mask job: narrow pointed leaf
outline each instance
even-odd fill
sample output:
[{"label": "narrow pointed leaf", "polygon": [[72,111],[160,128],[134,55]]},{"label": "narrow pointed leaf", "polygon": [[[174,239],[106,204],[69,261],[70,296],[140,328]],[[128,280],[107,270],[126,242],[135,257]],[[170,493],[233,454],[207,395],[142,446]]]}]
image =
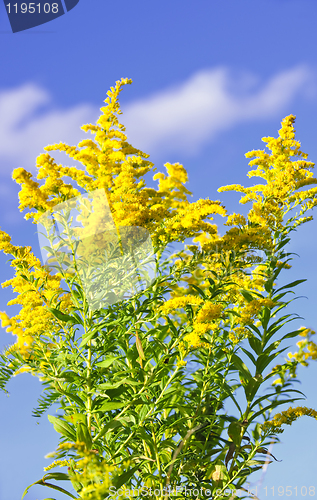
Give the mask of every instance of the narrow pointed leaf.
[{"label": "narrow pointed leaf", "polygon": [[106,402],[97,410],[100,411],[108,411],[117,409],[121,408],[127,404],[128,403],[122,402]]},{"label": "narrow pointed leaf", "polygon": [[48,416],[48,420],[53,424],[54,428],[56,431],[69,439],[74,442],[76,441],[76,434],[71,426],[66,422],[56,417],[49,415]]},{"label": "narrow pointed leaf", "polygon": [[61,321],[66,322],[70,322],[74,324],[75,323],[76,325],[77,321],[76,318],[73,317],[67,314],[62,313],[62,312],[57,309],[49,307],[47,307],[47,308],[55,317]]},{"label": "narrow pointed leaf", "polygon": [[100,362],[96,363],[96,366],[103,368],[106,368],[110,366],[114,361],[118,359],[118,356],[106,356],[108,357],[104,360]]},{"label": "narrow pointed leaf", "polygon": [[289,288],[292,288],[308,280],[306,279],[302,279],[300,280],[296,280],[284,286],[283,286],[275,291],[275,293],[277,293],[282,290]]},{"label": "narrow pointed leaf", "polygon": [[65,489],[53,484],[45,482],[44,482],[42,478],[41,480],[35,482],[28,486],[25,490],[21,498],[21,500],[23,500],[23,499],[28,492],[30,488],[34,485],[40,485],[48,487],[54,489],[63,493],[74,499],[77,499],[77,497],[76,497],[66,490]]}]

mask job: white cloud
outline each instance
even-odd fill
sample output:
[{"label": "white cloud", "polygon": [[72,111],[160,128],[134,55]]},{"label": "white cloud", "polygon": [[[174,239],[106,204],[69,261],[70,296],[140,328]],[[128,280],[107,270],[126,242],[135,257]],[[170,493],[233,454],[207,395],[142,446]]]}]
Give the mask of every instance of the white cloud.
[{"label": "white cloud", "polygon": [[[274,75],[263,84],[257,76],[247,73],[242,73],[237,77],[225,67],[220,67],[195,73],[187,81],[144,98],[124,105],[121,119],[127,128],[128,140],[135,146],[151,154],[160,151],[166,153],[171,151],[192,153],[198,153],[204,145],[216,138],[218,134],[244,122],[250,122],[281,116],[287,105],[291,104],[297,95],[301,93],[311,97],[315,86],[315,75],[307,66],[301,65]],[[91,136],[80,130],[80,126],[85,123],[95,122],[99,115],[99,108],[86,103],[63,109],[56,108],[49,93],[44,89],[35,84],[30,83],[14,89],[0,91],[0,175],[11,173],[13,167],[22,167],[36,174],[35,161],[46,145],[62,141],[74,146],[82,138]]]},{"label": "white cloud", "polygon": [[[6,168],[18,167],[22,167],[34,173],[36,172],[35,163],[36,157],[43,152],[45,145],[61,142],[65,142],[71,145],[77,144],[80,139],[88,135],[79,129],[82,124],[95,121],[98,115],[98,110],[93,106],[85,104],[78,105],[68,109],[52,109],[51,97],[47,91],[37,85],[29,83],[17,88],[0,92],[0,174],[6,174]],[[9,163],[10,167],[5,166]]]},{"label": "white cloud", "polygon": [[237,77],[224,67],[198,72],[183,83],[127,105],[123,109],[122,121],[127,127],[128,140],[136,147],[150,153],[161,150],[165,151],[180,151],[195,154],[207,143],[215,139],[218,134],[242,122],[266,119],[280,115],[300,92],[311,98],[315,93],[315,74],[305,65],[300,65],[272,76],[266,83],[259,86],[259,79],[254,75],[245,73]]}]

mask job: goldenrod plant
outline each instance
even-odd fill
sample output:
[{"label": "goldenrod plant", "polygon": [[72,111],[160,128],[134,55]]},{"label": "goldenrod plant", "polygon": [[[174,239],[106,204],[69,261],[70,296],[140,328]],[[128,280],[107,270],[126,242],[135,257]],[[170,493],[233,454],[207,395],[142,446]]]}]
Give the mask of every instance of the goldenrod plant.
[{"label": "goldenrod plant", "polygon": [[[312,173],[313,166],[295,139],[294,115],[283,119],[278,138],[264,137],[267,151],[257,150],[246,154],[251,159],[249,177],[261,177],[261,183],[248,187],[238,185],[222,187],[219,191],[235,190],[244,194],[239,202],[252,204],[247,215],[228,214],[221,202],[208,199],[188,202],[187,172],[181,164],[165,164],[167,174],[156,173],[152,179],[159,180],[158,189],[145,187],[144,174],[156,170],[146,154],[130,145],[120,122],[119,92],[132,80],[123,79],[110,89],[98,123],[82,126],[94,137],[80,142],[77,147],[62,143],[45,147],[46,153],[37,157],[38,182],[23,168],[14,169],[13,178],[21,186],[19,211],[32,210],[24,216],[37,224],[43,262],[32,253],[31,247],[15,246],[6,232],[0,231],[0,247],[10,258],[16,275],[2,287],[11,286],[17,296],[7,304],[21,304],[20,312],[12,317],[1,311],[2,327],[16,336],[17,341],[2,353],[0,385],[4,391],[11,377],[25,371],[41,379],[44,391],[33,414],[40,418],[54,403],[59,403],[58,414],[47,416],[61,438],[43,477],[35,483],[61,491],[67,496],[87,500],[130,497],[132,489],[135,498],[184,498],[190,488],[195,498],[228,499],[228,490],[247,492],[246,483],[251,474],[276,459],[268,450],[269,443],[278,441],[284,426],[303,415],[317,417],[315,409],[291,406],[304,395],[292,386],[299,366],[317,358],[317,347],[311,338],[315,332],[308,328],[289,329],[289,325],[298,315],[284,312],[293,300],[294,288],[306,280],[300,279],[285,285],[279,283],[281,272],[290,268],[291,255],[285,249],[293,231],[313,218],[305,213],[316,205],[317,182]],[[82,164],[82,169],[57,165],[49,151],[62,151]],[[192,237],[192,244],[167,257],[169,243],[184,241]],[[224,216],[228,229],[222,237],[212,219],[216,215]],[[297,336],[298,351],[281,357]],[[229,414],[228,401],[236,409]]]}]

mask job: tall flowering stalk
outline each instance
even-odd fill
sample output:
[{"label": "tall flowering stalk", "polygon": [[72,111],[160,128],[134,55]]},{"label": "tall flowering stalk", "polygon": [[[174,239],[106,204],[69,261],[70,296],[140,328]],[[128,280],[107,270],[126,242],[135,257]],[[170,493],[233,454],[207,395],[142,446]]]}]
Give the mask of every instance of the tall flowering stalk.
[{"label": "tall flowering stalk", "polygon": [[[121,113],[118,98],[122,86],[132,82],[124,78],[111,88],[97,124],[82,126],[95,137],[81,141],[76,148],[62,143],[44,148],[47,152],[37,157],[38,183],[22,167],[14,170],[13,179],[21,185],[19,210],[36,210],[25,215],[36,224],[66,204],[95,192],[105,194],[111,217],[101,218],[102,206],[93,210],[86,200],[78,220],[89,222],[85,243],[72,239],[67,218],[58,220],[65,230],[66,238],[48,247],[52,258],[57,259],[64,244],[71,248],[55,275],[47,260],[43,265],[28,247],[14,246],[5,231],[0,232],[0,249],[12,256],[11,266],[15,268],[15,276],[4,284],[19,295],[8,304],[21,304],[21,310],[14,318],[1,311],[2,326],[18,338],[1,356],[0,387],[4,390],[11,377],[26,370],[41,379],[44,390],[33,415],[40,417],[56,402],[60,403],[59,414],[47,416],[60,436],[60,442],[44,477],[35,483],[61,491],[72,498],[102,500],[108,495],[127,498],[133,488],[139,498],[167,497],[177,490],[178,498],[185,498],[185,486],[195,491],[196,498],[228,499],[227,490],[244,489],[248,476],[273,458],[266,445],[277,440],[283,426],[303,415],[316,417],[315,410],[303,407],[291,407],[271,417],[277,407],[302,399],[302,393],[291,386],[298,365],[317,358],[317,345],[310,339],[314,332],[304,327],[289,332],[286,325],[295,319],[283,311],[294,299],[288,300],[288,295],[303,279],[281,286],[277,284],[281,272],[290,267],[291,256],[284,251],[292,231],[313,217],[305,215],[317,202],[317,184],[312,172],[313,166],[295,139],[294,116],[284,118],[278,138],[264,138],[269,152],[252,150],[250,166],[258,166],[247,175],[261,177],[264,182],[248,188],[240,185],[223,187],[218,191],[233,190],[243,193],[241,203],[253,202],[248,215],[228,214],[221,202],[208,199],[190,203],[185,185],[188,179],[184,166],[165,164],[168,175],[157,173],[152,179],[159,179],[158,189],[146,188],[142,176],[154,169],[146,154],[130,145],[118,118]],[[131,228],[138,228],[150,236],[156,258],[156,275],[144,290],[134,289],[126,297],[117,289],[111,273],[127,262],[125,239]],[[83,165],[83,169],[58,165],[48,151],[62,151]],[[288,348],[281,343],[299,336],[298,349],[280,364],[274,365],[278,356]],[[165,258],[168,243],[194,238],[184,250]],[[89,276],[91,255],[98,260],[97,273],[103,284],[96,292],[95,281]],[[226,217],[227,232],[221,237],[212,219],[215,214]],[[237,412],[229,416],[226,406],[229,400],[234,403]],[[71,481],[72,492],[54,482]],[[65,176],[76,182],[78,189],[64,181]],[[110,226],[115,229],[110,239],[104,235]],[[107,300],[101,299],[104,286],[108,287]],[[51,472],[54,467],[68,468],[63,472]],[[91,296],[99,297],[92,308]]]}]

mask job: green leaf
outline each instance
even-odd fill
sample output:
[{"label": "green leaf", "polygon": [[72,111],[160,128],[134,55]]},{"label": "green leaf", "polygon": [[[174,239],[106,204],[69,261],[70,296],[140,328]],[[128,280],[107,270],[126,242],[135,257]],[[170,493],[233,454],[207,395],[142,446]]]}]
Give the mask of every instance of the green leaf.
[{"label": "green leaf", "polygon": [[259,411],[255,413],[250,417],[248,419],[249,424],[252,421],[260,415],[264,415],[266,410],[273,409],[277,406],[282,405],[280,404],[292,403],[297,400],[301,400],[306,398],[292,398],[294,399],[290,399],[275,401],[271,402],[269,405],[263,408]]},{"label": "green leaf", "polygon": [[78,422],[77,426],[76,441],[85,443],[87,449],[89,450],[91,449],[92,441],[90,433],[88,430],[86,423],[82,422]]},{"label": "green leaf", "polygon": [[257,362],[254,357],[249,351],[244,348],[240,347],[240,348],[249,358],[253,363],[255,366]]},{"label": "green leaf", "polygon": [[269,355],[265,354],[261,354],[258,358],[256,365],[256,372],[258,373],[262,373],[272,360],[287,349],[287,347],[285,348],[274,352],[273,354]]},{"label": "green leaf", "polygon": [[86,421],[86,417],[84,414],[76,413],[72,415],[70,415],[64,416],[65,420],[76,425],[79,422],[85,423]]},{"label": "green leaf", "polygon": [[231,399],[234,403],[238,409],[240,413],[241,417],[242,415],[242,411],[239,405],[232,392],[233,392],[233,390],[225,381],[223,384],[222,391],[227,394],[227,396],[231,398]]},{"label": "green leaf", "polygon": [[94,330],[86,332],[83,336],[82,339],[82,341],[79,347],[80,348],[84,347],[93,337],[97,335],[98,331],[94,329]]},{"label": "green leaf", "polygon": [[43,476],[43,478],[42,478],[44,481],[49,480],[66,480],[70,481],[69,475],[65,473],[57,472],[52,472],[54,473],[49,473]]},{"label": "green leaf", "polygon": [[229,436],[232,440],[235,445],[238,446],[240,445],[241,437],[242,437],[243,429],[241,423],[237,421],[235,421],[230,424],[227,431]]},{"label": "green leaf", "polygon": [[146,432],[146,431],[143,426],[139,426],[137,430],[137,434],[145,441],[150,448],[153,454],[154,456],[155,454],[155,450],[154,448],[152,436]]},{"label": "green leaf", "polygon": [[197,286],[193,284],[190,284],[190,286],[191,286],[201,295],[203,299],[206,299],[206,295],[202,289]]},{"label": "green leaf", "polygon": [[268,307],[264,307],[261,316],[261,323],[263,328],[266,329],[268,324],[271,317],[271,312],[269,308]]},{"label": "green leaf", "polygon": [[50,488],[54,489],[63,493],[74,499],[77,499],[77,497],[76,497],[66,490],[56,485],[49,483],[45,482],[42,478],[41,480],[35,482],[28,486],[25,490],[21,498],[21,500],[23,500],[23,499],[28,492],[31,487],[36,484],[46,486]]},{"label": "green leaf", "polygon": [[134,473],[139,467],[139,465],[136,466],[128,471],[125,472],[115,479],[113,480],[113,484],[117,490],[124,484],[129,480]]},{"label": "green leaf", "polygon": [[244,298],[245,298],[247,302],[250,302],[255,299],[253,298],[252,294],[248,291],[246,290],[241,288],[240,290],[239,288],[239,291]]},{"label": "green leaf", "polygon": [[136,345],[139,356],[141,363],[140,363],[142,368],[142,360],[146,359],[145,358],[145,357],[141,341],[138,335],[138,333],[136,333]]},{"label": "green leaf", "polygon": [[108,411],[117,409],[121,408],[127,404],[126,402],[105,402],[99,409],[98,407],[98,411]]},{"label": "green leaf", "polygon": [[275,294],[282,290],[289,288],[292,288],[308,280],[306,279],[302,279],[300,280],[296,280],[284,286],[283,286],[275,291]]},{"label": "green leaf", "polygon": [[249,382],[252,377],[252,376],[244,362],[235,354],[233,354],[232,357],[232,363],[233,365],[239,372],[240,377],[242,385],[244,385],[244,386]]},{"label": "green leaf", "polygon": [[80,408],[84,408],[85,406],[84,402],[77,395],[70,392],[64,391],[60,388],[60,392],[66,396],[73,401],[77,403],[80,407]]},{"label": "green leaf", "polygon": [[262,336],[261,332],[255,325],[251,324],[247,326],[249,326],[249,328],[250,328],[256,333],[257,333],[260,338],[262,338]]},{"label": "green leaf", "polygon": [[100,362],[96,363],[96,366],[100,367],[105,368],[109,367],[114,361],[118,359],[118,356],[108,356],[106,359]]},{"label": "green leaf", "polygon": [[97,389],[100,390],[110,390],[115,389],[119,387],[124,384],[125,384],[126,379],[123,379],[115,383],[110,383],[112,382],[100,384]]},{"label": "green leaf", "polygon": [[244,389],[245,391],[246,398],[248,402],[251,402],[258,390],[263,381],[263,377],[259,374],[258,374],[253,377],[252,377]]},{"label": "green leaf", "polygon": [[99,438],[105,435],[108,431],[110,432],[116,428],[121,426],[123,425],[119,418],[118,420],[114,419],[113,419],[105,425],[98,435],[98,439]]},{"label": "green leaf", "polygon": [[[260,397],[254,401],[250,407],[250,411],[251,410],[256,406],[262,401],[265,400],[269,400],[270,397],[275,396],[276,396],[276,392],[274,392]],[[290,391],[290,390],[285,389],[280,392],[280,394],[282,393],[286,393]],[[259,425],[258,423],[257,425]]]},{"label": "green leaf", "polygon": [[254,351],[258,356],[261,352],[262,348],[260,340],[258,339],[254,336],[250,336],[249,335],[248,340],[250,346]]},{"label": "green leaf", "polygon": [[213,486],[220,487],[227,481],[229,480],[229,475],[226,467],[218,458],[216,462],[217,463],[212,463],[208,468],[206,472],[206,478],[208,479],[212,479],[213,485]]},{"label": "green leaf", "polygon": [[49,415],[48,416],[48,420],[53,424],[54,428],[56,431],[69,439],[74,442],[76,441],[76,435],[73,428],[68,424],[64,421],[56,417]]},{"label": "green leaf", "polygon": [[[273,331],[273,334],[277,332],[280,328],[281,329],[284,324],[287,324],[282,322],[285,320],[291,317],[291,314],[286,314],[275,321],[275,322],[271,324],[267,331],[267,335],[268,335],[271,337]],[[288,322],[293,320],[294,319],[289,319]]]},{"label": "green leaf", "polygon": [[67,314],[62,313],[62,312],[57,309],[49,307],[46,308],[55,316],[55,317],[61,321],[66,322],[70,322],[74,324],[77,324],[77,320],[73,317]]},{"label": "green leaf", "polygon": [[73,314],[72,312],[74,318],[77,320],[77,324],[82,324],[80,325],[84,326],[84,323],[82,319],[79,315],[79,314],[73,312]]},{"label": "green leaf", "polygon": [[277,250],[279,250],[285,246],[291,239],[292,238],[287,237],[289,238],[283,238],[279,244],[278,245],[276,249]]},{"label": "green leaf", "polygon": [[281,340],[281,341],[285,339],[292,338],[298,336],[300,334],[300,330],[297,330],[290,332],[282,337]]},{"label": "green leaf", "polygon": [[[264,346],[265,345],[266,345],[268,341],[272,338],[272,336],[286,324],[299,318],[292,318],[285,320],[287,321],[282,321],[286,318],[288,318],[293,315],[289,314],[284,316],[274,323],[274,329],[272,324],[271,327],[270,327],[265,338]],[[275,325],[280,324],[277,326]]]}]

